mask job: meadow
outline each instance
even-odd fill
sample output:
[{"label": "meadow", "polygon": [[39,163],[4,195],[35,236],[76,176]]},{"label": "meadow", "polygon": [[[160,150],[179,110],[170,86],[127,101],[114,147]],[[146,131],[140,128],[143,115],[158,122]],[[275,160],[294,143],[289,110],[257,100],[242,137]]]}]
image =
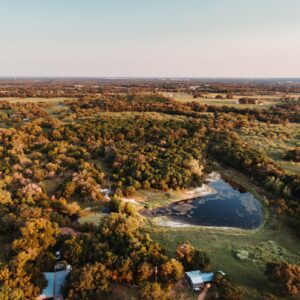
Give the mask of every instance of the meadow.
[{"label": "meadow", "polygon": [[[280,96],[276,95],[263,95],[265,96],[258,95],[252,96],[249,98],[255,98],[262,102],[261,104],[239,104],[239,99],[245,96],[243,95],[234,95],[232,99],[226,99],[226,94],[222,94],[212,93],[205,94],[205,97],[194,98],[191,94],[180,92],[176,93],[164,93],[165,96],[172,98],[177,101],[184,103],[191,102],[193,101],[200,104],[212,105],[221,106],[226,106],[240,108],[245,108],[264,109],[269,108],[274,105],[280,102]],[[216,99],[216,95],[220,95],[224,97],[224,99]]]},{"label": "meadow", "polygon": [[300,174],[300,163],[287,160],[285,157],[288,151],[300,146],[300,131],[299,124],[295,124],[291,123],[282,125],[283,124],[269,124],[267,127],[265,123],[256,122],[251,125],[253,126],[244,127],[238,131],[239,135],[248,143],[254,147],[263,151],[279,165],[284,169],[291,173],[296,174]]}]

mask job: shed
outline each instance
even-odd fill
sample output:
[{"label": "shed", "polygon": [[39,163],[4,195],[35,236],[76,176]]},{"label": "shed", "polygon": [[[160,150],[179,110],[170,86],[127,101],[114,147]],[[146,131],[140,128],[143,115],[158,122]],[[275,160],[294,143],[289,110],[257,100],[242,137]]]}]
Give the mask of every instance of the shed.
[{"label": "shed", "polygon": [[61,290],[65,283],[67,275],[71,272],[72,267],[69,265],[64,269],[59,271],[53,272],[45,272],[44,274],[46,279],[48,283],[46,287],[43,290],[41,294],[38,298],[38,300],[53,299],[62,299],[62,297]]},{"label": "shed", "polygon": [[[206,283],[210,283],[213,281],[215,273],[214,272],[204,273],[203,273],[199,270],[194,270],[196,271],[185,272],[185,278],[190,287],[194,289],[194,290],[198,290],[202,288],[203,288]],[[216,272],[219,273],[223,275],[225,275],[225,273],[221,271]]]}]

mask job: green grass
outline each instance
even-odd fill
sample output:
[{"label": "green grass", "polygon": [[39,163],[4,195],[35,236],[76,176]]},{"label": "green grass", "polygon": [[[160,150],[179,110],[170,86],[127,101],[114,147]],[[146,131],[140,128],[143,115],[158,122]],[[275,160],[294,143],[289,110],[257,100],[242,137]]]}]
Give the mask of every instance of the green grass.
[{"label": "green grass", "polygon": [[183,193],[178,191],[170,191],[166,192],[159,190],[149,189],[151,190],[139,190],[135,193],[134,198],[136,198],[143,204],[147,205],[147,207],[151,208],[151,209],[156,207],[165,206],[173,202],[178,201],[183,199],[184,197]]},{"label": "green grass", "polygon": [[79,222],[80,224],[91,223],[95,225],[99,225],[101,222],[107,215],[106,213],[96,212],[92,212],[84,216],[80,217]]},{"label": "green grass", "polygon": [[254,263],[250,261],[241,261],[234,257],[234,249],[243,247],[245,245],[258,245],[262,242],[272,240],[282,247],[290,252],[294,255],[299,257],[300,249],[300,242],[289,229],[281,221],[269,219],[267,223],[262,229],[254,231],[249,231],[237,232],[234,230],[223,230],[203,228],[182,228],[170,229],[156,227],[149,228],[149,232],[153,239],[159,242],[166,250],[168,255],[174,255],[174,251],[178,242],[189,240],[196,248],[206,251],[209,255],[212,261],[211,270],[222,270],[228,274],[236,282],[243,287],[246,294],[244,299],[259,299],[259,295],[266,291],[272,292],[267,280],[263,274],[264,268],[264,263]]},{"label": "green grass", "polygon": [[244,127],[238,131],[241,138],[254,147],[262,150],[272,159],[280,166],[287,171],[291,173],[300,174],[300,163],[289,161],[284,159],[286,152],[293,149],[297,146],[300,146],[300,124],[291,123],[286,125],[276,124],[269,124],[267,127],[265,123],[258,122],[254,122],[248,127]]}]

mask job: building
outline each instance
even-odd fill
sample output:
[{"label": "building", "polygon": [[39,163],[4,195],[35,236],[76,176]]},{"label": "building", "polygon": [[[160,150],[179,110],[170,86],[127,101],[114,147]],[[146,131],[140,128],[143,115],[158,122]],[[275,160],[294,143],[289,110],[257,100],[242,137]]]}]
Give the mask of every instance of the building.
[{"label": "building", "polygon": [[44,275],[48,283],[46,287],[43,290],[41,294],[38,298],[38,300],[52,299],[57,300],[63,299],[63,296],[61,292],[63,286],[64,286],[66,279],[67,275],[71,272],[71,268],[72,269],[70,265],[67,265],[64,269],[58,270],[54,272],[45,272]]},{"label": "building", "polygon": [[226,274],[225,273],[221,271],[215,272],[217,273],[211,272],[207,273],[203,273],[199,270],[194,270],[196,271],[185,272],[185,277],[186,281],[188,284],[192,289],[197,291],[205,287],[205,285],[213,282],[215,274],[218,273],[224,276]]}]

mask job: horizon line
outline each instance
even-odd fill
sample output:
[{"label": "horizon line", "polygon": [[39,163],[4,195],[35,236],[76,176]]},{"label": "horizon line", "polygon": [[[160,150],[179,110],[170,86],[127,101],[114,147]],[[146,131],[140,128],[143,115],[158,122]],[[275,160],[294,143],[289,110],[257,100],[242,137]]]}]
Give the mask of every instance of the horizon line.
[{"label": "horizon line", "polygon": [[290,76],[92,76],[72,75],[68,75],[64,76],[60,75],[42,75],[38,76],[34,75],[20,75],[22,76],[14,75],[10,75],[8,76],[4,75],[0,75],[0,80],[5,79],[16,79],[14,80],[21,79],[296,79],[300,79],[300,77]]}]

